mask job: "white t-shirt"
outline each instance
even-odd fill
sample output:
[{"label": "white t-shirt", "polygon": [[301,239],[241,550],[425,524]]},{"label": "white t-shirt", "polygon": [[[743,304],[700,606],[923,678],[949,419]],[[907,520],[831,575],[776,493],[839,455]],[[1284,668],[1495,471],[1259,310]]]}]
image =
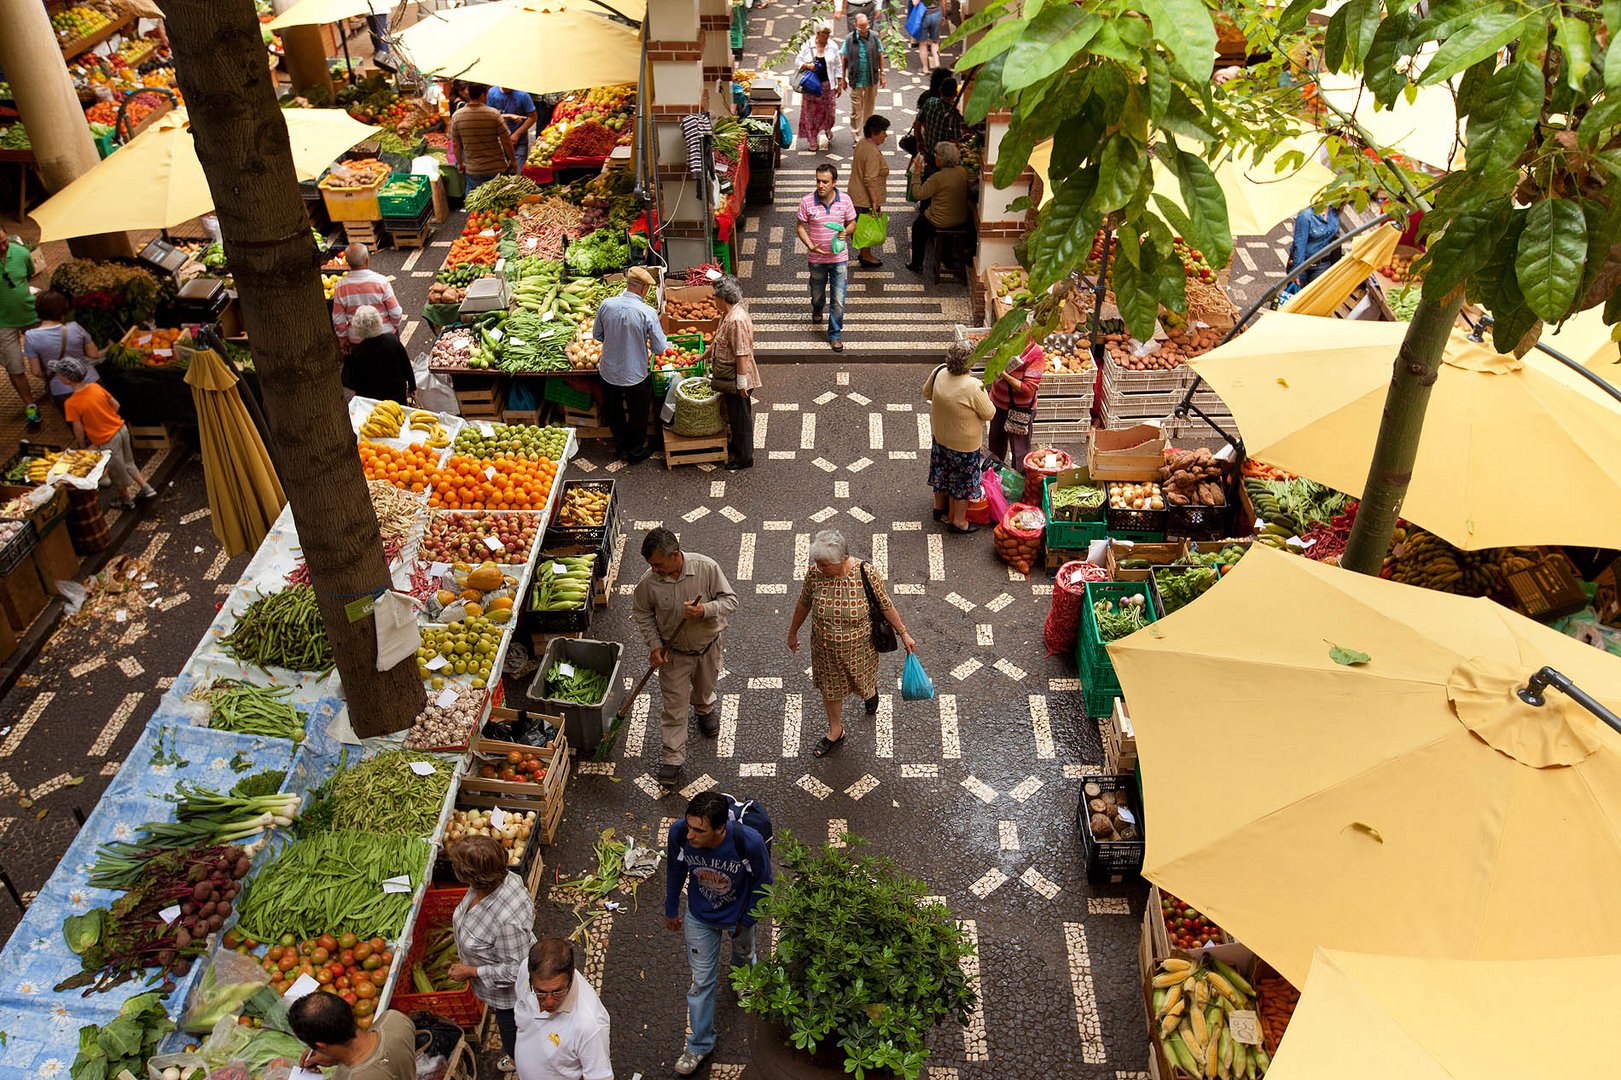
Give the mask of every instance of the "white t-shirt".
[{"label": "white t-shirt", "polygon": [[517,1029],[514,1059],[519,1080],[614,1080],[609,1048],[609,1017],[597,993],[580,973],[576,972],[568,995],[555,1012],[542,1012],[530,981],[526,978],[520,979],[514,1013]]}]

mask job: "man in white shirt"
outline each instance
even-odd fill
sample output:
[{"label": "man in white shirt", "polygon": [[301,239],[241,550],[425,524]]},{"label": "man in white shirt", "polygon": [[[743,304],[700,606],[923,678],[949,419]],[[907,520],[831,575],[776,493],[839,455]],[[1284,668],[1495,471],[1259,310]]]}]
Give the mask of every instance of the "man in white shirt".
[{"label": "man in white shirt", "polygon": [[547,937],[533,945],[528,958],[529,978],[519,984],[515,1012],[517,1034],[514,1058],[518,1080],[614,1080],[609,1048],[609,1017],[596,991],[584,979],[576,978],[573,948],[567,940]]}]

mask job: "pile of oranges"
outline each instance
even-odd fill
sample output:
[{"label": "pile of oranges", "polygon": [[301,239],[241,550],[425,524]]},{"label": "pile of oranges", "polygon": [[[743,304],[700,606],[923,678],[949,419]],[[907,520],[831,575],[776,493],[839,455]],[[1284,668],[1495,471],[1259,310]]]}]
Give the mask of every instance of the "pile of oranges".
[{"label": "pile of oranges", "polygon": [[387,445],[361,440],[358,445],[360,458],[367,478],[386,481],[403,490],[422,493],[432,484],[437,467],[439,451],[431,449],[424,444],[413,444],[403,450],[397,450]]},{"label": "pile of oranges", "polygon": [[541,510],[547,505],[558,468],[557,463],[548,459],[526,460],[501,454],[491,459],[452,455],[431,479],[432,491],[428,504],[435,508],[504,510]]}]

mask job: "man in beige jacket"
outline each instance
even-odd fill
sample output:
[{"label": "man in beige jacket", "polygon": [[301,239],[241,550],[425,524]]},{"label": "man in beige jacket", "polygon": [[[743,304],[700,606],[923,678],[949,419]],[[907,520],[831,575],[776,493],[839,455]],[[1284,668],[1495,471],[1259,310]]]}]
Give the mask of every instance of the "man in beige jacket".
[{"label": "man in beige jacket", "polygon": [[[854,150],[847,193],[859,214],[880,214],[887,200],[887,178],[890,170],[881,148],[889,135],[890,122],[885,116],[873,115],[866,119],[861,138],[857,142]],[[884,265],[874,252],[874,247],[859,248],[859,265],[874,268]]]},{"label": "man in beige jacket", "polygon": [[714,737],[719,729],[716,688],[722,662],[722,634],[737,606],[737,596],[716,562],[705,555],[682,552],[677,534],[660,526],[646,533],[641,551],[650,568],[634,588],[632,620],[649,648],[649,665],[658,668],[662,700],[662,754],[657,778],[664,788],[675,787],[685,761],[690,705],[705,736]]}]

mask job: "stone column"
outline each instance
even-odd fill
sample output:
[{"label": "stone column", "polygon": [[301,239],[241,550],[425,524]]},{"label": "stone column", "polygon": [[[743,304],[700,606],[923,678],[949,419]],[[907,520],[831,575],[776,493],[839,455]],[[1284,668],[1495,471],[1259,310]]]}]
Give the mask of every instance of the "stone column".
[{"label": "stone column", "polygon": [[[38,168],[48,190],[56,193],[97,165],[100,160],[45,8],[38,0],[0,0],[0,63],[8,77],[20,116],[28,133]],[[129,257],[133,252],[127,236],[121,232],[71,239],[68,246],[75,256],[87,258]]]},{"label": "stone column", "polygon": [[1028,168],[1006,189],[993,187],[992,179],[997,153],[1010,125],[1011,112],[990,113],[986,120],[985,150],[982,164],[980,198],[977,205],[978,225],[978,245],[970,290],[974,316],[983,325],[986,319],[986,293],[983,270],[993,265],[1006,266],[1018,265],[1012,250],[1026,232],[1026,217],[1024,211],[1011,211],[1007,207],[1015,198],[1031,194],[1034,172]]},{"label": "stone column", "polygon": [[729,84],[731,68],[727,37],[729,27],[726,0],[650,0],[645,26],[650,74],[644,107],[651,118],[659,191],[658,210],[666,254],[672,268],[679,269],[712,261],[707,239],[713,208],[705,202],[700,181],[688,175],[686,144],[680,126],[680,117],[709,109],[711,84],[723,79]]}]

